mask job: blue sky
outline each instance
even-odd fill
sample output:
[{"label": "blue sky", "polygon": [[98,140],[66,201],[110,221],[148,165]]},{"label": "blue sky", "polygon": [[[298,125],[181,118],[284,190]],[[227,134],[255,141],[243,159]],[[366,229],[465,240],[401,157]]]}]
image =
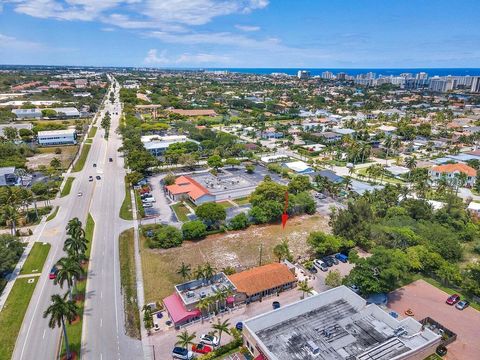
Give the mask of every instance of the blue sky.
[{"label": "blue sky", "polygon": [[480,1],[476,0],[186,0],[0,0],[0,64],[37,64],[60,65],[181,67],[323,67],[339,68],[386,67],[480,67]]}]

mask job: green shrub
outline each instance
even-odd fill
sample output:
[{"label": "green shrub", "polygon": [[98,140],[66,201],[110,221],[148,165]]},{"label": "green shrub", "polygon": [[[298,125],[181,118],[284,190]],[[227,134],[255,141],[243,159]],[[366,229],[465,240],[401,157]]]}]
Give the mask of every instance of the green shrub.
[{"label": "green shrub", "polygon": [[230,229],[235,230],[239,230],[247,228],[249,226],[249,222],[247,217],[245,213],[240,213],[231,219],[229,225]]},{"label": "green shrub", "polygon": [[149,247],[154,248],[168,248],[175,247],[181,245],[183,241],[183,237],[181,231],[176,228],[172,226],[163,226],[156,232],[154,238],[150,239],[148,243]]},{"label": "green shrub", "polygon": [[193,220],[195,221],[191,221],[185,222],[182,226],[182,228],[183,238],[187,240],[196,240],[204,238],[206,235],[206,227],[204,223],[202,221],[198,220]]}]

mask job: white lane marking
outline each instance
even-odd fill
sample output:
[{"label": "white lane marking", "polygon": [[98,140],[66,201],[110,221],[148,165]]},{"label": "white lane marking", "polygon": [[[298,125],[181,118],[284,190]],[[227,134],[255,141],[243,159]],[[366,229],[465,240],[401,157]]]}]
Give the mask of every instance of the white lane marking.
[{"label": "white lane marking", "polygon": [[103,318],[101,318],[100,321],[100,327],[103,327]]},{"label": "white lane marking", "polygon": [[47,329],[44,329],[42,338],[45,338],[46,330]]},{"label": "white lane marking", "polygon": [[103,293],[101,290],[100,297],[102,300],[103,298]]}]

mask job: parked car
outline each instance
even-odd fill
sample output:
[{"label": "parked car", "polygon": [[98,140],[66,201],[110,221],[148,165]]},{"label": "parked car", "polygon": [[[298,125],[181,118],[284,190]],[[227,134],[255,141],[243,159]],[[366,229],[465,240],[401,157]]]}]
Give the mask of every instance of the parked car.
[{"label": "parked car", "polygon": [[279,301],[273,301],[272,306],[274,310],[277,309],[279,309],[281,306]]},{"label": "parked car", "polygon": [[96,178],[98,180],[102,179],[101,178],[100,175],[97,175]]},{"label": "parked car", "polygon": [[142,204],[144,208],[151,208],[153,207],[153,203],[149,202],[144,203]]},{"label": "parked car", "polygon": [[335,258],[344,263],[347,263],[348,259],[348,256],[340,253],[339,253],[335,255]]},{"label": "parked car", "polygon": [[447,298],[446,303],[449,305],[454,305],[460,301],[460,296],[457,294],[453,294]]},{"label": "parked car", "polygon": [[239,331],[243,331],[243,323],[241,322],[237,322],[235,326],[235,328]]},{"label": "parked car", "polygon": [[58,272],[58,268],[55,266],[53,266],[50,271],[49,274],[49,279],[56,279],[56,277]]},{"label": "parked car", "polygon": [[326,265],[328,267],[332,267],[334,264],[333,258],[328,256],[327,257],[323,257],[322,260]]},{"label": "parked car", "polygon": [[192,345],[192,351],[197,353],[206,354],[213,351],[212,347],[208,346],[201,342],[202,343]]},{"label": "parked car", "polygon": [[142,200],[143,203],[151,203],[155,202],[155,198],[152,196],[148,197],[147,197]]},{"label": "parked car", "polygon": [[316,267],[314,266],[313,266],[307,270],[311,271],[309,272],[316,274],[318,271]]},{"label": "parked car", "polygon": [[89,180],[90,182],[93,181],[93,176],[89,176]]},{"label": "parked car", "polygon": [[207,334],[203,334],[200,338],[202,343],[209,345],[218,346],[219,344],[219,339],[215,336]]},{"label": "parked car", "polygon": [[471,304],[468,301],[464,300],[462,300],[457,303],[455,307],[459,310],[463,310],[469,306]]},{"label": "parked car", "polygon": [[328,271],[328,267],[324,262],[319,259],[315,259],[314,262],[315,266],[320,269],[320,270],[325,272]]},{"label": "parked car", "polygon": [[192,352],[187,349],[180,347],[175,347],[172,351],[172,357],[178,359],[185,360],[189,360],[193,359],[193,352]]}]

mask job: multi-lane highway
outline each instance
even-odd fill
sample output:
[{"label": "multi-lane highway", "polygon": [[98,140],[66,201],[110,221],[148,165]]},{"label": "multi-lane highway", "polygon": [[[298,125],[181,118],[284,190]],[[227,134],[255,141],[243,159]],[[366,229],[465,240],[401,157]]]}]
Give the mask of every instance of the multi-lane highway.
[{"label": "multi-lane highway", "polygon": [[[52,247],[46,263],[45,270],[39,278],[38,283],[30,303],[16,343],[13,358],[17,360],[36,359],[54,359],[60,339],[60,328],[52,329],[48,328],[48,320],[43,318],[43,312],[49,305],[51,295],[65,292],[48,279],[48,270],[64,253],[62,249],[65,238],[65,227],[69,219],[77,216],[85,224],[87,213],[91,213],[95,221],[95,228],[89,267],[82,342],[82,359],[137,359],[142,358],[141,342],[130,338],[124,334],[123,305],[120,288],[120,276],[118,256],[118,236],[123,230],[133,226],[131,222],[124,221],[119,218],[119,210],[125,194],[124,179],[125,173],[123,159],[117,151],[122,141],[115,131],[118,126],[121,112],[119,97],[119,87],[117,83],[114,104],[110,103],[107,95],[105,106],[100,115],[100,120],[108,110],[112,117],[109,140],[104,139],[104,132],[100,127],[93,140],[89,154],[83,170],[77,173],[72,174],[75,178],[70,195],[59,200],[60,210],[55,218],[38,229],[38,239],[51,243]],[[88,181],[89,176],[95,177],[93,182]],[[102,179],[95,179],[98,174]],[[77,196],[80,191],[83,196]]]}]

